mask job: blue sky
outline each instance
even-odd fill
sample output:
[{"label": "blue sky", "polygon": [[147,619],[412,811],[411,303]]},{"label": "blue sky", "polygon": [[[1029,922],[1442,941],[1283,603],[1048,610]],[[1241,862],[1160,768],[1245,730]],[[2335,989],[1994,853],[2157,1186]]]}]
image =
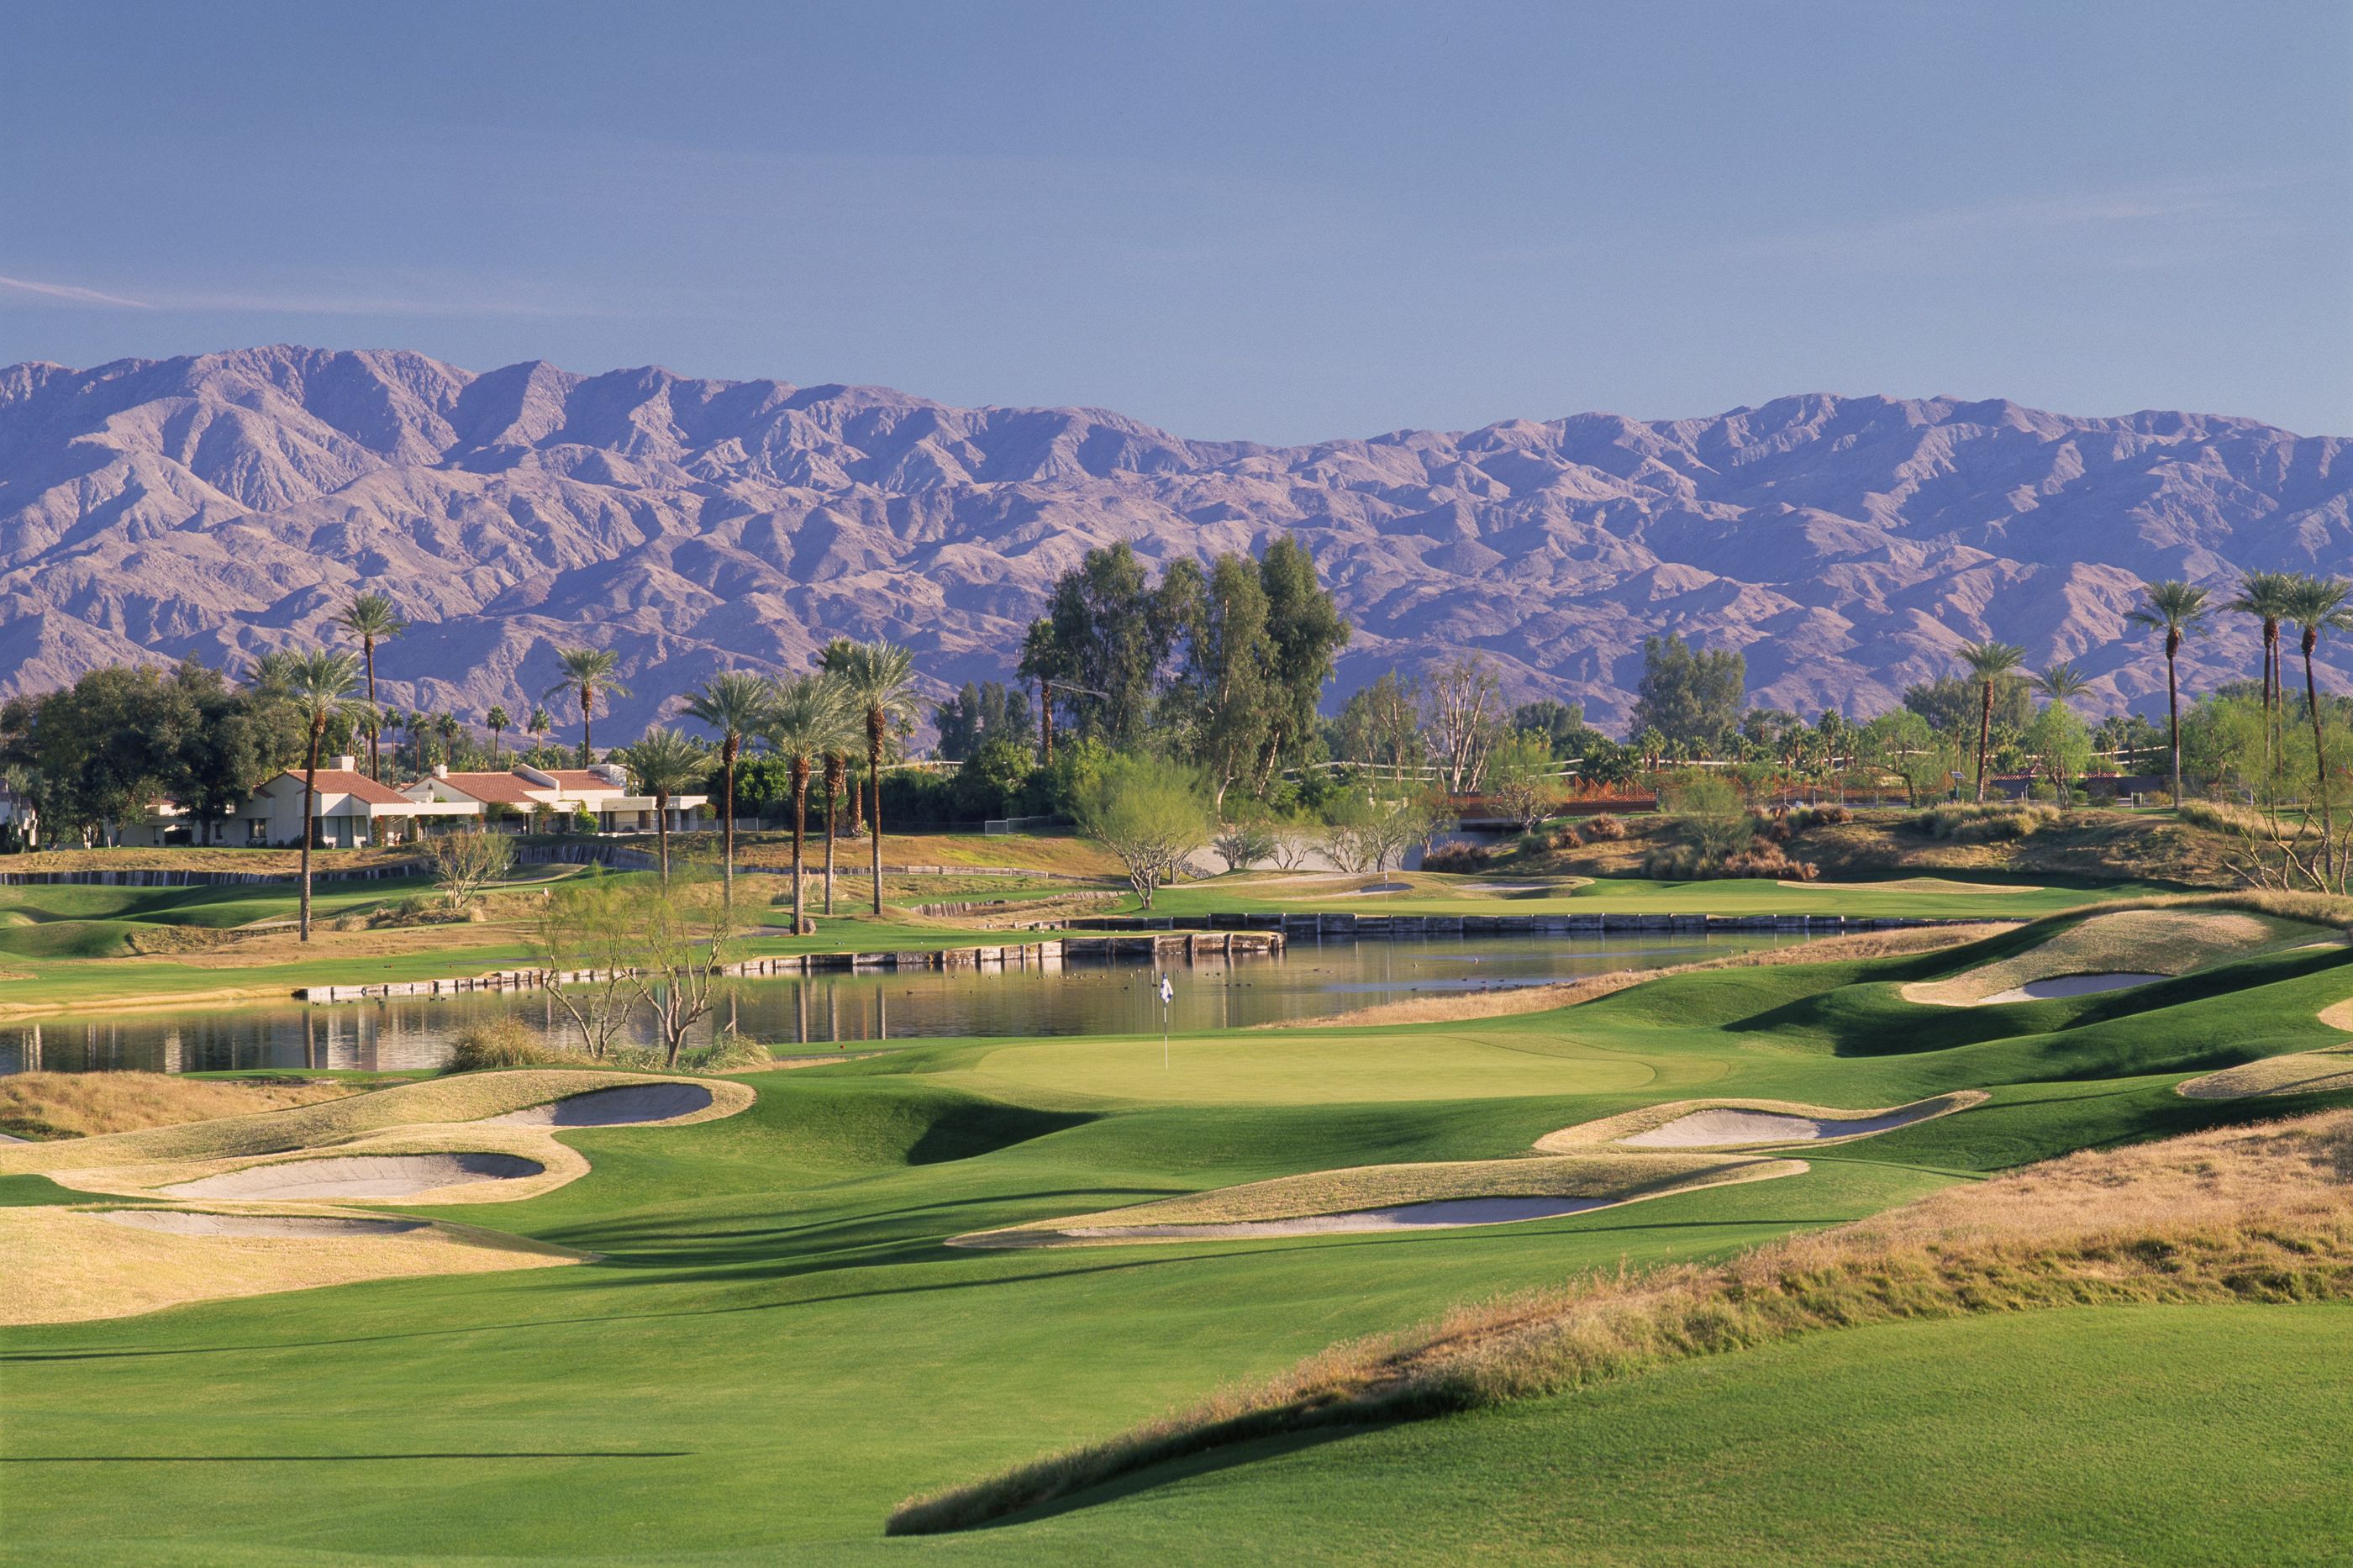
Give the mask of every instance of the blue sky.
[{"label": "blue sky", "polygon": [[1603,409],[1651,418],[1705,414],[1798,391],[1999,397],[2085,415],[2172,406],[2263,417],[2307,433],[2353,435],[2353,14],[2348,4],[2005,4],[1212,5],[121,5],[12,7],[0,80],[0,359],[93,363],[274,342],[414,348],[478,368],[539,356],[581,371],[656,363],[690,374],[879,383],[961,404],[1082,404],[1115,408],[1192,436],[1287,441]]}]

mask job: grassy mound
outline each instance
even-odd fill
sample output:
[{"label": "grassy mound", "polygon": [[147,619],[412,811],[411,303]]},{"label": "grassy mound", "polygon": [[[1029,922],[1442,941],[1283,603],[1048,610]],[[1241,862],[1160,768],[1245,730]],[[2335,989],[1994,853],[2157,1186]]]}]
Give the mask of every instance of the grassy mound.
[{"label": "grassy mound", "polygon": [[[343,1144],[362,1136],[412,1127],[467,1123],[599,1088],[647,1081],[641,1075],[577,1070],[538,1070],[475,1075],[398,1085],[299,1108],[48,1143],[0,1149],[0,1173],[36,1172],[209,1161],[266,1155]],[[752,1092],[739,1085],[713,1082],[722,1098],[708,1115],[727,1115],[749,1101]]]},{"label": "grassy mound", "polygon": [[894,1534],[967,1528],[1068,1495],[1143,1468],[1223,1446],[1335,1424],[1416,1418],[1553,1394],[1690,1359],[1766,1344],[1832,1327],[2066,1306],[2165,1302],[2282,1302],[2353,1300],[2353,1193],[2342,1174],[2353,1163],[2353,1112],[2341,1111],[2268,1127],[2203,1134],[2122,1152],[2085,1153],[1923,1200],[1871,1220],[1764,1247],[1725,1265],[1584,1278],[1561,1289],[1461,1308],[1428,1329],[1337,1346],[1265,1384],[1230,1391],[1113,1438],[902,1505],[886,1526]]},{"label": "grassy mound", "polygon": [[2333,934],[2321,927],[2240,910],[2201,907],[2134,910],[2093,914],[2065,924],[2020,952],[1940,981],[1907,985],[1904,994],[1909,1001],[1943,1005],[1976,1005],[2034,983],[2074,976],[2127,973],[2177,976],[2215,963],[2322,939]]},{"label": "grassy mound", "polygon": [[95,1136],[255,1113],[339,1099],[356,1091],[360,1086],[339,1080],[205,1079],[164,1073],[110,1071],[79,1073],[28,1072],[0,1077],[0,1131],[43,1138]]},{"label": "grassy mound", "polygon": [[2323,1050],[2270,1057],[2187,1080],[2177,1086],[2179,1093],[2192,1099],[2230,1100],[2269,1096],[2273,1097],[2353,1090],[2353,1043]]}]

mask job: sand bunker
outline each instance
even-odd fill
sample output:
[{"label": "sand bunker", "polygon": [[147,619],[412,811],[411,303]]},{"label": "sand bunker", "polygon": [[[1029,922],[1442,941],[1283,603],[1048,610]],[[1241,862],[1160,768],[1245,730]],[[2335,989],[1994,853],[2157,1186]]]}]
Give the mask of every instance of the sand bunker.
[{"label": "sand bunker", "polygon": [[595,1089],[484,1119],[489,1125],[583,1127],[632,1125],[662,1122],[704,1111],[714,1102],[709,1087],[670,1080]]},{"label": "sand bunker", "polygon": [[252,1200],[387,1198],[408,1197],[446,1188],[537,1176],[545,1169],[539,1162],[516,1155],[481,1152],[357,1155],[297,1160],[251,1166],[162,1188],[169,1196]]},{"label": "sand bunker", "polygon": [[2177,1092],[2188,1098],[2223,1100],[2353,1090],[2353,1045],[2264,1058],[2189,1079],[2177,1086]]},{"label": "sand bunker", "polygon": [[98,1217],[111,1224],[181,1236],[333,1238],[364,1236],[398,1235],[428,1228],[430,1221],[324,1215],[236,1215],[167,1209],[132,1209],[102,1212]]},{"label": "sand bunker", "polygon": [[1573,1155],[1352,1167],[1281,1178],[953,1237],[950,1247],[994,1248],[1254,1238],[1453,1228],[1504,1224],[1581,1214],[1645,1199],[1803,1173],[1805,1163],[1791,1159],[1585,1150]]},{"label": "sand bunker", "polygon": [[1255,1238],[1478,1226],[1553,1217],[1612,1206],[1628,1199],[1535,1196],[1444,1200],[1323,1215],[1239,1223],[1082,1227],[1061,1230],[995,1232],[952,1239],[948,1245],[978,1248],[1039,1247],[1126,1241],[1250,1239]]},{"label": "sand bunker", "polygon": [[1983,1005],[2094,994],[2131,988],[2168,978],[2159,973],[2124,972],[2120,973],[2075,974],[2030,982],[1983,998]]},{"label": "sand bunker", "polygon": [[1871,1136],[1946,1115],[1982,1102],[1988,1095],[1970,1089],[1890,1108],[1856,1110],[1765,1100],[1734,1101],[1683,1100],[1653,1106],[1548,1133],[1534,1146],[1541,1152],[1564,1152],[1607,1144],[1629,1148],[1672,1150],[1725,1149],[1800,1143],[1824,1144]]}]

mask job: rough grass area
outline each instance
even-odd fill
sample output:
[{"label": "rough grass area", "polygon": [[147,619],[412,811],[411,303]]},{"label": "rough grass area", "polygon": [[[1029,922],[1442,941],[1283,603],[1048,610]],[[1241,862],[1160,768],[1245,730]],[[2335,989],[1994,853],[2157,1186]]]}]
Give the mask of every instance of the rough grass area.
[{"label": "rough grass area", "polygon": [[1853,961],[1934,952],[1978,941],[2011,928],[2009,921],[1858,933],[1651,969],[1626,971],[1560,984],[1405,998],[1326,1016],[1253,1026],[1255,1029],[1322,1028],[1452,1021],[1542,1013],[1609,995],[1661,977],[1715,969]]},{"label": "rough grass area", "polygon": [[2353,1300],[2353,1112],[2338,1111],[2267,1127],[2214,1131],[2118,1152],[2075,1154],[1972,1187],[1940,1193],[1869,1220],[1761,1247],[1721,1267],[1679,1266],[1642,1275],[1593,1275],[1560,1288],[1461,1308],[1426,1329],[1340,1344],[1266,1383],[1233,1389],[1111,1439],[1036,1461],[974,1485],[908,1500],[885,1526],[900,1535],[967,1528],[1065,1496],[1146,1466],[1238,1442],[1333,1424],[1412,1419],[1556,1394],[1682,1361],[1859,1324],[2068,1306]]},{"label": "rough grass area", "polygon": [[[1898,1106],[1860,1110],[1829,1107],[1782,1100],[1708,1099],[1671,1101],[1560,1130],[1539,1138],[1534,1146],[1542,1152],[1561,1152],[1614,1143],[1664,1126],[1697,1112],[1716,1109],[1757,1111],[1813,1121],[1845,1121],[1905,1117],[1906,1125],[1948,1114],[1985,1101],[1988,1097],[1983,1091],[1963,1090]],[[1822,1147],[1876,1133],[1858,1133],[1804,1141],[1807,1147]]]},{"label": "rough grass area", "polygon": [[282,1079],[202,1079],[171,1074],[131,1071],[66,1073],[41,1071],[0,1076],[0,1132],[41,1139],[96,1136],[273,1110],[343,1098],[364,1087],[337,1079],[295,1080]]},{"label": "rough grass area", "polygon": [[[292,875],[299,873],[301,855],[298,848],[241,848],[183,847],[153,848],[49,849],[0,858],[0,870],[21,873],[150,870]],[[411,863],[417,858],[414,847],[315,850],[313,856],[313,873],[394,863]]]},{"label": "rough grass area", "polygon": [[96,1209],[39,1206],[0,1208],[0,1253],[8,1258],[9,1289],[0,1292],[0,1324],[56,1323],[124,1317],[190,1303],[378,1279],[543,1268],[581,1261],[589,1254],[495,1232],[435,1225],[398,1234],[299,1237],[180,1235],[113,1225]]},{"label": "rough grass area", "polygon": [[1720,1184],[1797,1173],[1806,1169],[1801,1163],[1688,1154],[1586,1153],[1566,1156],[1364,1166],[1306,1173],[961,1237],[956,1241],[973,1244],[986,1237],[1147,1226],[1216,1226],[1351,1213],[1372,1208],[1462,1198],[1515,1196],[1558,1196],[1620,1202]]},{"label": "rough grass area", "polygon": [[2240,910],[2201,907],[2129,910],[2094,914],[2067,925],[2026,950],[1945,980],[1914,983],[1904,989],[1907,1000],[1942,1005],[1973,1005],[2033,982],[2070,976],[2114,973],[2183,974],[2213,963],[2326,937],[2331,933],[2316,926]]}]

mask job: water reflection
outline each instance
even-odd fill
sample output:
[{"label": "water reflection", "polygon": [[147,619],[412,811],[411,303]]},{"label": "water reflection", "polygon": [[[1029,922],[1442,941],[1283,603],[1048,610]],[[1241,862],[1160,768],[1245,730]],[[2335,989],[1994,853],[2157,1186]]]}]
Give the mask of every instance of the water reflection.
[{"label": "water reflection", "polygon": [[[402,999],[325,1006],[294,1004],[206,1010],[153,1011],[0,1026],[0,1069],[185,1071],[260,1068],[395,1069],[440,1066],[456,1034],[472,1023],[505,1013],[554,1037],[563,1019],[546,996],[526,994]],[[1303,942],[1281,959],[1208,957],[1174,965],[1169,1025],[1178,1031],[1236,1027],[1338,1013],[1394,995],[1533,984],[1631,968],[1658,966],[1799,939],[1767,935],[1659,935]],[[1140,963],[1071,963],[1056,969],[841,973],[738,982],[725,993],[708,1028],[729,1026],[766,1043],[819,1047],[880,1039],[1158,1032],[1162,1022],[1157,970]]]}]

